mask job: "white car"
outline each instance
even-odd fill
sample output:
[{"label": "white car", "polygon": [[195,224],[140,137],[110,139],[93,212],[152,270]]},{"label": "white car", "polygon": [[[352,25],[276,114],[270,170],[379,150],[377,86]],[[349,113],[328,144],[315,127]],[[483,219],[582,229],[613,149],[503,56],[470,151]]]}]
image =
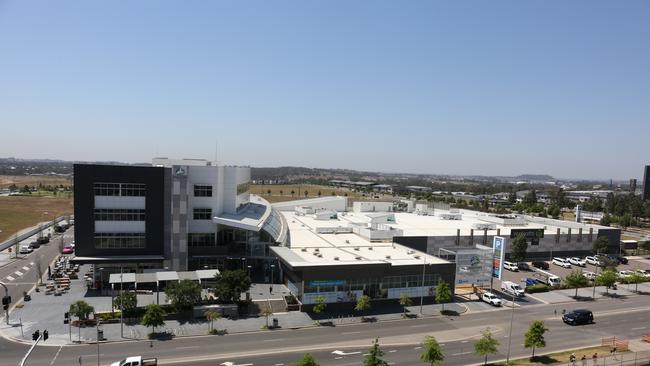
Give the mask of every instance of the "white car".
[{"label": "white car", "polygon": [[481,297],[482,301],[486,302],[494,306],[501,306],[502,304],[502,300],[491,292],[484,292]]},{"label": "white car", "polygon": [[618,272],[619,277],[622,278],[626,278],[630,277],[633,273],[632,271],[626,270],[622,270]]},{"label": "white car", "polygon": [[512,262],[504,261],[503,264],[503,268],[511,271],[516,272],[519,270],[517,264]]},{"label": "white car", "polygon": [[564,268],[571,268],[571,264],[567,259],[563,258],[555,257],[552,261],[553,264],[560,266]]},{"label": "white car", "polygon": [[24,244],[20,246],[19,253],[22,254],[28,254],[33,252],[33,248],[29,245]]},{"label": "white car", "polygon": [[600,262],[598,258],[594,256],[587,256],[585,259],[586,263],[588,263],[595,266],[600,266]]},{"label": "white car", "polygon": [[582,273],[587,279],[591,280],[595,280],[596,276],[597,277],[595,273],[590,271],[583,271]]},{"label": "white car", "polygon": [[650,270],[638,269],[636,269],[635,272],[636,272],[642,276],[647,277],[645,278],[650,278]]},{"label": "white car", "polygon": [[571,257],[573,258],[569,258],[569,260],[570,264],[582,267],[586,267],[586,261],[578,257]]}]

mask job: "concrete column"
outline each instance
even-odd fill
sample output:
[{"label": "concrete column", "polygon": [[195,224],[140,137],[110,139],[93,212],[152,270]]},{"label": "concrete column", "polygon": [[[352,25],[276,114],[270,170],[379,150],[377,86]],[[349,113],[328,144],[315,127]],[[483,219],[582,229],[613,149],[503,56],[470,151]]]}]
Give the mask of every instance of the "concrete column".
[{"label": "concrete column", "polygon": [[579,228],[578,236],[577,240],[578,242],[582,242],[583,229],[581,228]]},{"label": "concrete column", "polygon": [[470,246],[473,246],[474,242],[474,229],[470,229]]},{"label": "concrete column", "polygon": [[567,243],[571,242],[571,233],[572,229],[570,228],[568,228],[567,239]]},{"label": "concrete column", "polygon": [[459,246],[460,244],[460,229],[457,229],[456,245]]},{"label": "concrete column", "polygon": [[487,229],[484,229],[483,238],[483,245],[487,246]]}]

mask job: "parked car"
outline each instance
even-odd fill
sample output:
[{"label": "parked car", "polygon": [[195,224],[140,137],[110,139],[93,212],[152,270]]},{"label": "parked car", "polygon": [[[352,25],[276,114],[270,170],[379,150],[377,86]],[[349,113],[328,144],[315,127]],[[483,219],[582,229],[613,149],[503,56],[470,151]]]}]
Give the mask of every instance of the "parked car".
[{"label": "parked car", "polygon": [[509,281],[503,281],[501,284],[501,290],[505,293],[519,297],[523,297],[525,294],[524,295],[524,290],[519,287],[519,285],[513,282]]},{"label": "parked car", "polygon": [[40,244],[47,244],[49,241],[50,240],[48,236],[40,236],[39,238],[38,236],[37,242]]},{"label": "parked car", "polygon": [[22,254],[28,254],[32,252],[33,252],[33,250],[30,245],[26,244],[22,244],[19,249],[19,253]]},{"label": "parked car", "polygon": [[569,260],[570,264],[582,267],[586,267],[586,261],[578,257],[570,257]]},{"label": "parked car", "polygon": [[636,269],[635,272],[636,272],[642,276],[647,277],[645,278],[650,278],[650,270],[638,269]]},{"label": "parked car", "polygon": [[32,249],[36,249],[40,248],[41,244],[37,241],[33,241],[29,244]]},{"label": "parked car", "polygon": [[491,292],[484,292],[481,297],[482,301],[486,302],[494,306],[501,306],[502,304],[502,300]]},{"label": "parked car", "polygon": [[618,273],[619,277],[622,278],[626,278],[630,277],[633,273],[632,271],[626,270],[620,270]]},{"label": "parked car", "polygon": [[533,267],[539,268],[544,270],[548,270],[549,269],[549,265],[547,262],[543,261],[534,261],[531,263]]},{"label": "parked car", "polygon": [[618,255],[617,255],[613,257],[621,264],[628,264],[628,259],[626,257]]},{"label": "parked car", "polygon": [[72,254],[74,251],[74,249],[68,244],[63,247],[62,254]]},{"label": "parked car", "polygon": [[601,263],[598,257],[594,256],[587,256],[585,259],[586,262],[592,265],[596,266],[600,266]]},{"label": "parked car", "polygon": [[558,257],[554,257],[552,261],[553,264],[560,266],[564,268],[571,268],[571,264],[567,259]]},{"label": "parked car", "polygon": [[582,309],[578,309],[567,313],[563,315],[562,319],[565,323],[573,325],[584,324],[588,324],[593,323],[593,314],[590,310]]},{"label": "parked car", "polygon": [[514,272],[518,271],[518,268],[516,264],[512,262],[504,261],[503,264],[503,268]]},{"label": "parked car", "polygon": [[584,271],[582,272],[583,276],[584,276],[590,280],[595,280],[596,276],[597,277],[595,273],[590,271]]},{"label": "parked car", "polygon": [[531,271],[531,269],[527,262],[518,262],[517,265],[518,269],[522,271]]}]

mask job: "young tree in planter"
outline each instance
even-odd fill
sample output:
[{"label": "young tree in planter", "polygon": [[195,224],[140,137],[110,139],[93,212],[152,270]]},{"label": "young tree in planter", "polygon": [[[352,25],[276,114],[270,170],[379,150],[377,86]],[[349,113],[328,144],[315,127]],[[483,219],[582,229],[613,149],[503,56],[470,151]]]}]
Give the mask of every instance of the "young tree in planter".
[{"label": "young tree in planter", "polygon": [[638,283],[643,282],[647,279],[643,275],[639,273],[635,270],[630,276],[626,278],[626,282],[635,284],[635,292],[638,293]]},{"label": "young tree in planter", "polygon": [[145,307],[145,312],[141,322],[141,324],[147,327],[152,326],[152,334],[155,333],[155,327],[162,326],[166,323],[164,323],[165,312],[163,308],[159,305],[155,304],[150,304]]},{"label": "young tree in planter", "polygon": [[261,314],[266,317],[266,327],[268,330],[269,326],[269,316],[273,315],[273,313],[271,309],[267,308],[263,310]]},{"label": "young tree in planter", "polygon": [[247,291],[251,285],[251,281],[246,272],[242,270],[226,270],[215,275],[216,280],[215,291],[221,303],[234,303],[240,300],[241,293]]},{"label": "young tree in planter", "polygon": [[214,329],[214,321],[219,319],[223,316],[220,314],[222,313],[217,310],[213,309],[208,309],[204,314],[206,318],[210,323],[209,324],[209,333],[213,333]]},{"label": "young tree in planter", "polygon": [[487,361],[488,355],[492,354],[496,354],[498,351],[499,341],[495,338],[493,336],[488,328],[482,333],[482,337],[476,341],[474,345],[475,353],[480,356],[485,356],[484,365],[487,365]]},{"label": "young tree in planter", "polygon": [[608,295],[608,292],[609,288],[613,286],[616,282],[618,279],[618,274],[615,272],[611,270],[606,270],[602,272],[596,277],[596,284],[603,286],[606,286],[606,292]]},{"label": "young tree in planter", "polygon": [[581,287],[585,287],[589,285],[589,279],[585,277],[581,271],[576,269],[566,276],[564,280],[566,286],[570,288],[575,288],[575,293],[574,298],[578,298],[578,289]]},{"label": "young tree in planter", "polygon": [[441,347],[434,336],[427,336],[423,342],[424,352],[420,355],[420,359],[424,362],[434,365],[441,364],[444,360],[444,355]]},{"label": "young tree in planter", "polygon": [[314,299],[315,301],[315,305],[314,305],[312,310],[315,314],[319,314],[325,310],[327,306],[325,299],[323,296],[318,296]]},{"label": "young tree in planter", "polygon": [[441,279],[436,287],[435,297],[435,301],[442,304],[442,308],[441,312],[445,313],[444,307],[446,302],[450,302],[452,299],[452,294],[451,290],[449,286],[445,281]]},{"label": "young tree in planter", "polygon": [[[363,295],[358,299],[356,304],[354,310],[362,313],[370,309],[371,307],[370,301],[370,297],[366,295]],[[366,319],[362,316],[362,321]]]},{"label": "young tree in planter", "polygon": [[407,294],[403,293],[400,296],[399,303],[402,307],[403,305],[403,316],[406,317],[406,313],[407,307],[412,305],[412,300]]},{"label": "young tree in planter", "polygon": [[166,295],[176,309],[188,309],[201,301],[201,287],[199,283],[191,280],[186,279],[178,282],[173,282],[169,284],[165,290]]},{"label": "young tree in planter", "polygon": [[386,361],[381,358],[384,354],[380,347],[379,348],[378,337],[374,341],[372,346],[367,355],[364,359],[363,364],[365,366],[386,366],[388,365],[387,361]]},{"label": "young tree in planter", "polygon": [[116,296],[113,300],[112,305],[113,309],[119,309],[125,313],[128,313],[137,307],[137,296],[135,292],[123,291],[122,293]]},{"label": "young tree in planter", "polygon": [[525,261],[527,252],[527,248],[528,244],[526,239],[523,234],[519,234],[513,241],[511,246],[510,259],[514,262],[520,262]]},{"label": "young tree in planter", "polygon": [[531,324],[528,330],[525,334],[525,339],[524,348],[532,348],[532,353],[531,360],[533,360],[535,356],[535,348],[542,348],[546,346],[546,343],[544,337],[545,332],[548,330],[544,325],[544,322],[540,320],[534,320]]},{"label": "young tree in planter", "polygon": [[70,314],[77,317],[80,321],[88,319],[89,314],[94,312],[94,308],[86,302],[82,300],[80,300],[70,305],[69,310]]},{"label": "young tree in planter", "polygon": [[310,354],[308,353],[303,356],[301,360],[300,360],[292,366],[321,366],[317,363],[316,359]]}]

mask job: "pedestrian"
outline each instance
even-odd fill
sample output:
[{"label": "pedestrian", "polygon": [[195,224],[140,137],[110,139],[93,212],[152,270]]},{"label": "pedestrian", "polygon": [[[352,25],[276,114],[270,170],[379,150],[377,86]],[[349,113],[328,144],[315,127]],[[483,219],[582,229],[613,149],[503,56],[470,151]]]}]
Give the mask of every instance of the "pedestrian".
[{"label": "pedestrian", "polygon": [[586,355],[583,355],[581,359],[581,365],[583,366],[587,366],[587,359]]},{"label": "pedestrian", "polygon": [[598,354],[596,353],[594,353],[592,357],[593,365],[593,366],[597,366],[598,362]]},{"label": "pedestrian", "polygon": [[569,360],[571,365],[574,366],[575,366],[576,357],[575,354],[572,353],[570,356]]},{"label": "pedestrian", "polygon": [[612,354],[613,355],[613,359],[617,360],[616,354],[617,348],[615,345],[612,350],[611,349],[610,354]]},{"label": "pedestrian", "polygon": [[557,316],[557,309],[554,309],[554,316]]},{"label": "pedestrian", "polygon": [[272,293],[273,289],[273,288],[272,284],[269,288],[269,292]]}]

